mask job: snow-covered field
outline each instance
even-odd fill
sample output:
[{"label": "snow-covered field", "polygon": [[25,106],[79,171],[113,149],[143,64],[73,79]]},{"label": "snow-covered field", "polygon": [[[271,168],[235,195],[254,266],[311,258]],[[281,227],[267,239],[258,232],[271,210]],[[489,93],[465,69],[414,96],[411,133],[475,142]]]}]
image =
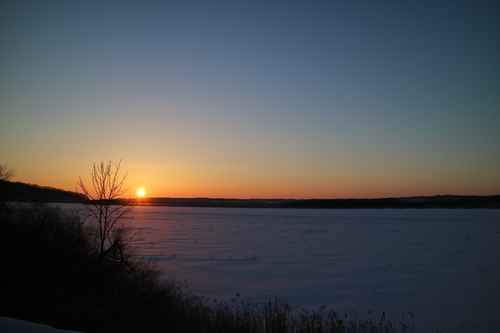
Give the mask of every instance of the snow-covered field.
[{"label": "snow-covered field", "polygon": [[158,257],[166,273],[185,279],[196,294],[228,300],[239,292],[241,298],[259,302],[277,297],[290,304],[315,309],[323,305],[342,314],[355,312],[361,318],[367,318],[369,310],[376,316],[381,315],[383,311],[398,318],[410,310],[415,316],[416,331],[420,332],[442,330],[446,332],[500,332],[499,310],[500,306],[500,210],[430,209],[337,210],[158,207],[137,206],[132,214],[134,218],[126,221],[143,230],[138,243],[141,253]]}]

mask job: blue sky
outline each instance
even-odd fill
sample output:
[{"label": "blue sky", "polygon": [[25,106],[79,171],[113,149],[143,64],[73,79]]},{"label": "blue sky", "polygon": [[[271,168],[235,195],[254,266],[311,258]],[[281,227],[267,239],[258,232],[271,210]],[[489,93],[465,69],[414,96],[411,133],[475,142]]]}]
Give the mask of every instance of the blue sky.
[{"label": "blue sky", "polygon": [[89,172],[93,162],[103,159],[122,160],[132,188],[144,186],[152,196],[283,197],[372,197],[443,194],[499,194],[500,185],[500,130],[500,38],[500,4],[495,1],[423,1],[413,2],[379,1],[278,2],[250,1],[1,1],[1,5],[0,106],[0,157],[18,170],[17,180],[73,190],[78,176]]}]

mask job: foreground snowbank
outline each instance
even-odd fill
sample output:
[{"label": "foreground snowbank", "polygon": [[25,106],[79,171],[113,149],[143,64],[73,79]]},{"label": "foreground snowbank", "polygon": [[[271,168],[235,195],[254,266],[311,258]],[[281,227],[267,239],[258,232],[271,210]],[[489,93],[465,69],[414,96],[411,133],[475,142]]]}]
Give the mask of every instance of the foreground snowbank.
[{"label": "foreground snowbank", "polygon": [[4,317],[0,317],[0,332],[5,333],[64,333],[62,332],[69,333],[79,333],[75,331],[65,330],[61,330],[53,328],[49,326],[30,322],[9,318]]}]

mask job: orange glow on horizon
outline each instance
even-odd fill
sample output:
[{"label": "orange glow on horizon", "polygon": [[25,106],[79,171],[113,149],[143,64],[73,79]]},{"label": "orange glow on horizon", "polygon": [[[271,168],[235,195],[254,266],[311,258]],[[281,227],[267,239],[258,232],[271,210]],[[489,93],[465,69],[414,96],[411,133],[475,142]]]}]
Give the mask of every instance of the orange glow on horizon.
[{"label": "orange glow on horizon", "polygon": [[[222,166],[218,169],[214,167],[197,168],[189,165],[163,164],[151,165],[135,162],[123,164],[123,173],[127,172],[128,176],[124,185],[131,190],[122,197],[143,198],[193,198],[198,197],[252,199],[325,199],[350,198],[374,198],[445,195],[498,195],[498,181],[494,178],[480,175],[470,178],[464,177],[458,180],[453,174],[422,174],[390,169],[386,171],[381,168],[367,172],[363,172],[365,168],[351,170],[339,167],[333,172],[324,172],[319,169],[314,172],[305,171],[270,168],[264,171],[242,167],[242,169]],[[77,165],[66,165],[50,168],[51,164],[47,162],[47,166],[33,169],[30,164],[18,166],[10,163],[18,172],[13,180],[43,186],[48,186],[70,191],[77,191],[76,181],[80,176],[88,188],[92,185],[88,170],[90,166],[83,162]]]}]

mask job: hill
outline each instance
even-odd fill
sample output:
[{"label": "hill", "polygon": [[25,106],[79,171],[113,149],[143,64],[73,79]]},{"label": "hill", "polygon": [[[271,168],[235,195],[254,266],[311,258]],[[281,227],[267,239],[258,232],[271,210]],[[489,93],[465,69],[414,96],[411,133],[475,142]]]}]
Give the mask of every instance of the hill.
[{"label": "hill", "polygon": [[32,202],[42,202],[65,203],[75,203],[82,202],[82,196],[76,192],[66,191],[51,187],[47,187],[19,182],[13,182],[2,180],[0,180],[0,201]]}]

